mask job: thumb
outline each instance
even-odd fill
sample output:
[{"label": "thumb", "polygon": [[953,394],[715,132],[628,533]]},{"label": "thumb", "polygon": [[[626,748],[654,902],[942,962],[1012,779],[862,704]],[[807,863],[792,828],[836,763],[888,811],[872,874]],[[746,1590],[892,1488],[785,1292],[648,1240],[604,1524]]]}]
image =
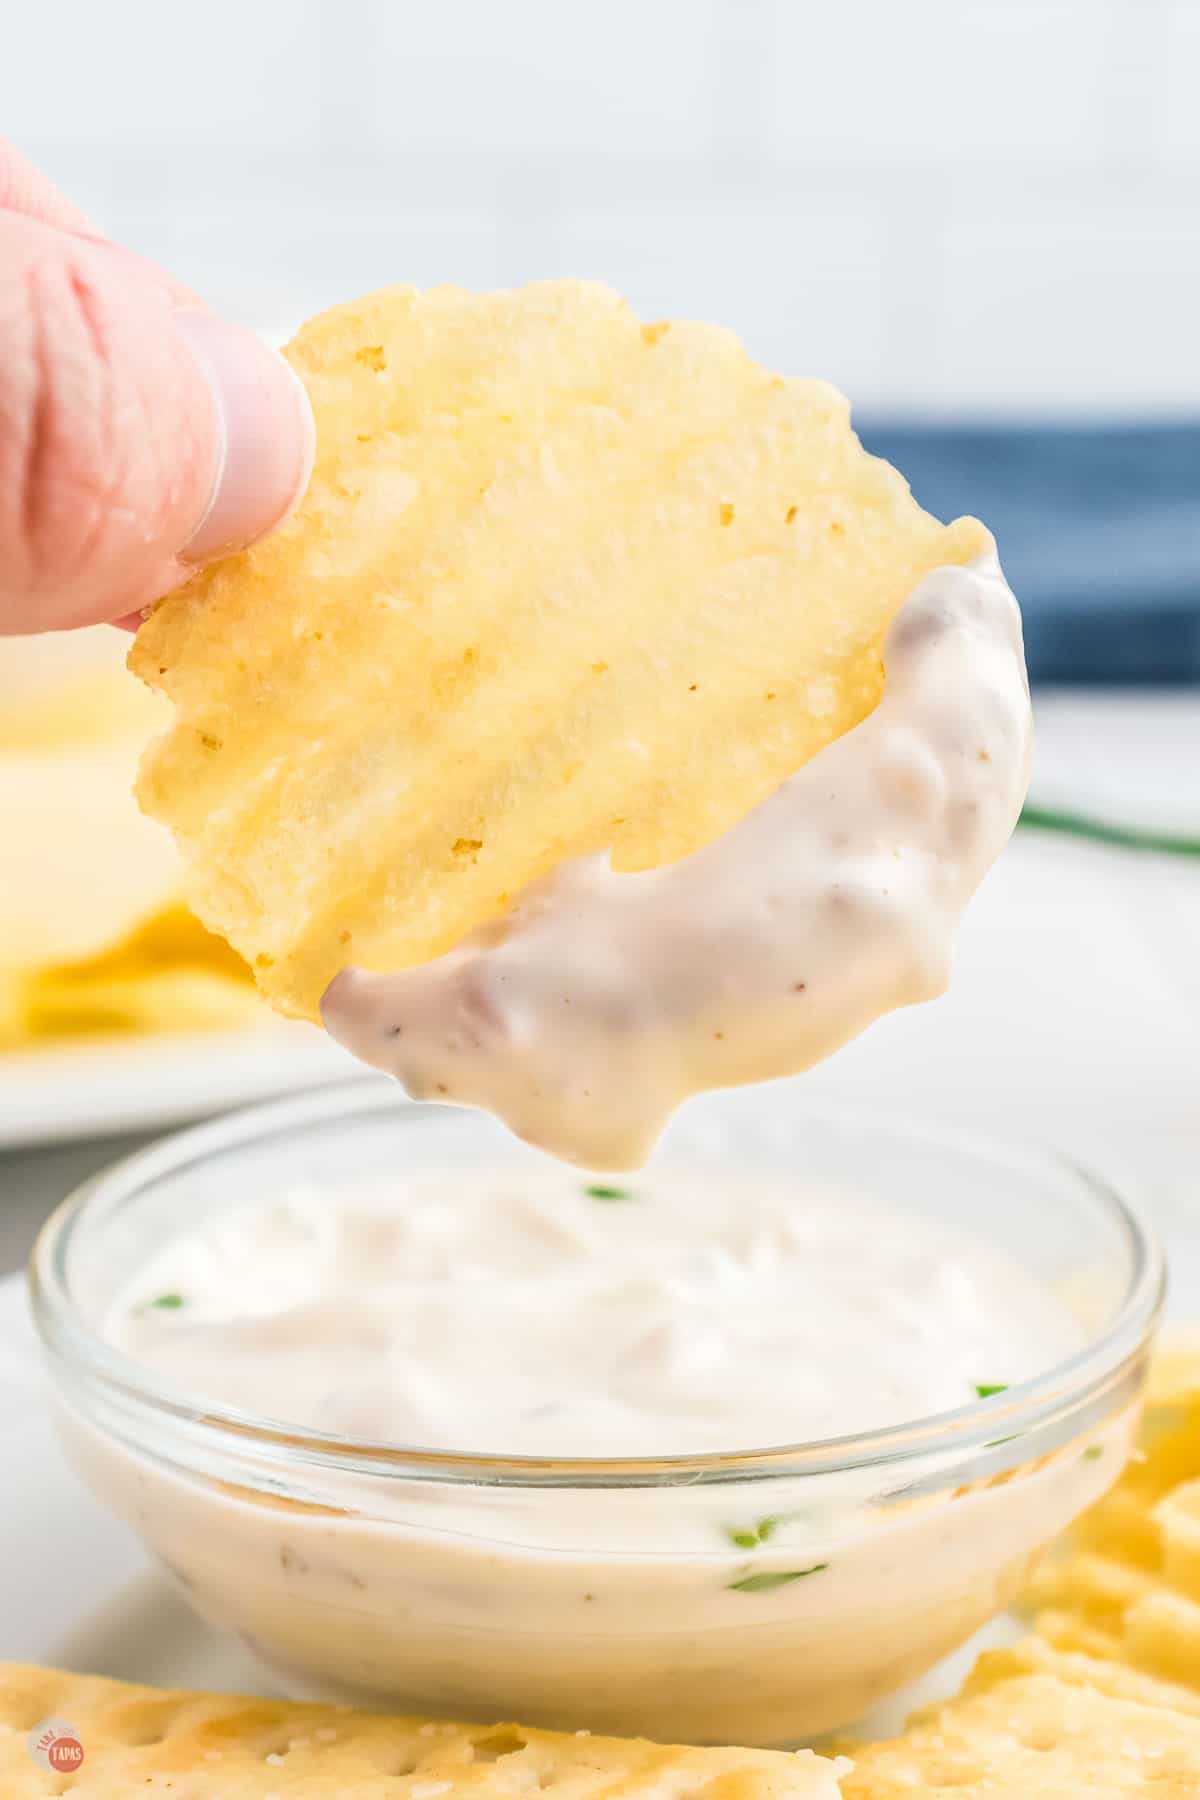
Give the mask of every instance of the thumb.
[{"label": "thumb", "polygon": [[145,606],[185,578],[195,564],[256,540],[282,520],[307,484],[313,449],[312,415],[304,389],[282,358],[246,330],[195,305],[165,274],[126,252],[11,212],[0,212],[0,633],[59,629],[118,618]]}]

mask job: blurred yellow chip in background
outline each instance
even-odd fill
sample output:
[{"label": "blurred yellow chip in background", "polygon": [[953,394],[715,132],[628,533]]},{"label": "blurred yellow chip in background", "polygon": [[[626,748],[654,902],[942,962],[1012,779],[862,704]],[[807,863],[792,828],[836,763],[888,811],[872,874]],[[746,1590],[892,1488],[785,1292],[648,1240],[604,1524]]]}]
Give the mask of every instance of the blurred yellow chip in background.
[{"label": "blurred yellow chip in background", "polygon": [[178,894],[179,871],[171,840],[130,805],[130,789],[142,740],[137,738],[79,748],[8,751],[0,754],[0,815],[5,833],[5,869],[0,911],[0,966],[25,969],[92,956],[126,936]]},{"label": "blurred yellow chip in background", "polygon": [[0,882],[0,1048],[10,1049],[79,1034],[239,1025],[256,1005],[245,968],[224,942],[207,933],[182,904],[179,860],[169,835],[140,812],[131,794],[138,758],[148,737],[165,723],[169,708],[127,675],[122,634],[104,628],[63,636],[0,642],[0,831],[4,844],[3,878]]},{"label": "blurred yellow chip in background", "polygon": [[20,988],[19,1022],[21,1034],[30,1039],[76,1037],[83,1034],[159,1030],[228,1029],[262,1016],[262,1008],[243,963],[223,940],[211,934],[180,904],[172,904],[116,945],[92,958],[42,968],[28,975]]},{"label": "blurred yellow chip in background", "polygon": [[611,846],[615,867],[635,870],[678,858],[724,831],[830,740],[854,726],[880,698],[882,630],[928,569],[971,559],[988,540],[975,520],[945,528],[918,508],[901,476],[860,449],[842,396],[821,382],[784,380],[757,367],[730,333],[708,325],[641,323],[613,291],[567,281],[503,294],[388,289],[314,319],[286,350],[310,390],[319,431],[315,473],[304,504],[279,535],[202,573],[163,602],[137,635],[130,666],[176,704],[175,726],[143,763],[141,803],[179,837],[196,912],[252,962],[262,989],[281,1011],[315,1017],[322,989],[343,965],[390,969],[429,960],[505,909],[519,891],[565,858]]}]

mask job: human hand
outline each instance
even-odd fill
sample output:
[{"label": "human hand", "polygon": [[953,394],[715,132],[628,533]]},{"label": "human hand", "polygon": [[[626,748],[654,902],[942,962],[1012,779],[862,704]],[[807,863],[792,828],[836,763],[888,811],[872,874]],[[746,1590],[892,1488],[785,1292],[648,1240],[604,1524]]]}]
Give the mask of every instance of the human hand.
[{"label": "human hand", "polygon": [[92,224],[13,148],[0,139],[0,634],[29,633],[111,621],[136,623],[139,610],[185,579],[196,564],[258,539],[281,521],[303,491],[311,468],[314,429],[307,395],[284,361],[244,327],[212,314],[198,297],[153,264],[100,238]]}]

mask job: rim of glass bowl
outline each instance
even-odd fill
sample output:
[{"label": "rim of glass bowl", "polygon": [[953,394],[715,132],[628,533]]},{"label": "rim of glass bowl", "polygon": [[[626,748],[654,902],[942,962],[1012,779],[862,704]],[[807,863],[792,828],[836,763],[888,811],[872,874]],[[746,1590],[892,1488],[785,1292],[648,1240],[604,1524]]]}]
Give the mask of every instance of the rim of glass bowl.
[{"label": "rim of glass bowl", "polygon": [[690,1485],[796,1475],[840,1473],[945,1454],[953,1461],[1012,1442],[1098,1404],[1145,1353],[1160,1316],[1166,1288],[1165,1260],[1156,1236],[1137,1211],[1111,1184],[1072,1158],[1041,1146],[1034,1150],[959,1129],[883,1117],[863,1118],[848,1108],[804,1107],[804,1116],[823,1123],[988,1157],[1012,1168],[1051,1171],[1085,1188],[1123,1235],[1130,1267],[1128,1285],[1115,1314],[1098,1338],[1048,1370],[1007,1390],[1000,1407],[994,1397],[883,1429],[757,1450],[633,1458],[551,1458],[422,1449],[322,1433],[188,1394],[103,1340],[76,1312],[66,1275],[66,1260],[74,1231],[99,1213],[103,1218],[164,1177],[219,1159],[247,1143],[390,1109],[414,1122],[447,1108],[409,1102],[390,1080],[354,1077],[294,1096],[248,1107],[169,1135],[104,1169],[68,1195],[44,1225],[30,1258],[29,1285],[34,1320],[46,1350],[124,1404],[224,1441],[230,1453],[253,1453],[297,1472],[305,1468],[357,1475],[520,1487],[633,1487]]}]

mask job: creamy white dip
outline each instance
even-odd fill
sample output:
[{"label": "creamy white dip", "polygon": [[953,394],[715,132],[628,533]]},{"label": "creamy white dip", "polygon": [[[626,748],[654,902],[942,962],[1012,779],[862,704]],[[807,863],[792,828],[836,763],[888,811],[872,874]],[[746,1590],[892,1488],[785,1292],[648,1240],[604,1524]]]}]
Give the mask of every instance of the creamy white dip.
[{"label": "creamy white dip", "polygon": [[195,1394],[325,1432],[422,1448],[544,1457],[627,1457],[757,1449],[880,1429],[973,1404],[980,1388],[1001,1388],[1042,1372],[1082,1345],[1082,1330],[1064,1304],[1001,1251],[907,1211],[891,1211],[845,1192],[806,1192],[782,1174],[727,1178],[672,1169],[610,1184],[549,1164],[495,1175],[448,1170],[411,1174],[373,1200],[314,1191],[231,1212],[168,1244],[117,1301],[105,1326],[111,1340]]},{"label": "creamy white dip", "polygon": [[[873,1428],[963,1406],[1068,1357],[1094,1329],[1066,1297],[978,1238],[848,1188],[810,1187],[774,1166],[657,1167],[631,1181],[606,1182],[525,1158],[523,1167],[434,1167],[341,1190],[332,1169],[311,1188],[197,1217],[131,1274],[103,1319],[104,1334],[187,1397],[181,1413],[67,1408],[67,1441],[92,1488],[133,1524],[202,1615],[236,1632],[291,1693],[384,1701],[410,1710],[712,1742],[788,1743],[848,1723],[952,1649],[1013,1596],[1039,1550],[1120,1471],[1134,1419],[1105,1405],[1027,1438],[1003,1390],[983,1404],[996,1415],[915,1455],[907,1439],[862,1462],[831,1451],[821,1465],[721,1458],[717,1474],[593,1479],[555,1467],[559,1457],[733,1451]],[[301,1453],[294,1434],[304,1427],[441,1449],[441,1460]],[[209,1405],[216,1402],[293,1423],[274,1439],[211,1425]],[[496,1463],[465,1467],[454,1451],[529,1454],[527,1484]]]},{"label": "creamy white dip", "polygon": [[886,636],[884,694],[873,714],[817,756],[722,838],[675,864],[639,873],[614,873],[606,853],[567,863],[522,895],[506,916],[432,964],[385,975],[348,968],[329,985],[321,1006],[326,1029],[361,1060],[396,1076],[414,1097],[478,1104],[500,1116],[518,1136],[584,1167],[622,1169],[642,1164],[674,1108],[694,1093],[795,1074],[828,1055],[888,1010],[939,995],[948,983],[952,939],[961,911],[1012,833],[1028,786],[1033,737],[1019,614],[993,549],[971,566],[933,570],[905,602]]}]

